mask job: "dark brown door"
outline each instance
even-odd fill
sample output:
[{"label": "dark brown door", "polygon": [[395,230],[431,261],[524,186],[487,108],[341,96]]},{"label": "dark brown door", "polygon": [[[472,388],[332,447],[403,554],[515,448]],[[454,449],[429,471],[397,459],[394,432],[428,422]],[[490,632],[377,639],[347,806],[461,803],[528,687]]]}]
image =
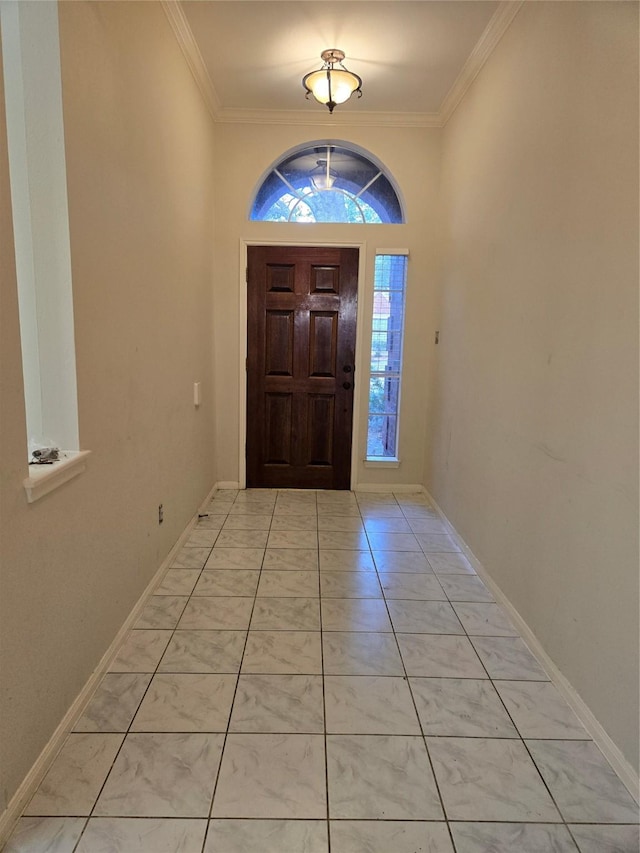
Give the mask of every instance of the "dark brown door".
[{"label": "dark brown door", "polygon": [[350,483],[358,260],[358,249],[260,246],[249,248],[248,263],[247,456],[247,486],[258,487],[349,489]]}]

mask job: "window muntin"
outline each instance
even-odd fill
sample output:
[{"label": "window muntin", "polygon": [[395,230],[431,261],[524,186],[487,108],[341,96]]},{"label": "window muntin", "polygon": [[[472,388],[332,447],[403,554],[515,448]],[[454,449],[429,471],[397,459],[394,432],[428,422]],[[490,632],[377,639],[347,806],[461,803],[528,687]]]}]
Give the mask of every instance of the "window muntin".
[{"label": "window muntin", "polygon": [[380,167],[359,152],[341,145],[326,143],[300,149],[282,159],[267,176],[259,188],[252,206],[250,219],[256,221],[293,222],[330,222],[371,224],[404,222],[404,217],[398,196],[391,182]]},{"label": "window muntin", "polygon": [[370,371],[367,447],[367,460],[396,460],[398,456],[398,421],[400,397],[406,284],[407,254],[378,254],[375,261],[374,280],[374,295]]}]

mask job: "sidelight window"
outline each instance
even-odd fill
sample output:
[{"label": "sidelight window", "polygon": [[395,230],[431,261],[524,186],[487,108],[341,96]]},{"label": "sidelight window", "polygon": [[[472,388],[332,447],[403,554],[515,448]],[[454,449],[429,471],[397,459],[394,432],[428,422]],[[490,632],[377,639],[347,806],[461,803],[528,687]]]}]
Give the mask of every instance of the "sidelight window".
[{"label": "sidelight window", "polygon": [[407,254],[397,249],[396,253],[378,253],[375,262],[369,397],[367,460],[371,461],[398,460],[398,424],[401,384],[407,262]]}]

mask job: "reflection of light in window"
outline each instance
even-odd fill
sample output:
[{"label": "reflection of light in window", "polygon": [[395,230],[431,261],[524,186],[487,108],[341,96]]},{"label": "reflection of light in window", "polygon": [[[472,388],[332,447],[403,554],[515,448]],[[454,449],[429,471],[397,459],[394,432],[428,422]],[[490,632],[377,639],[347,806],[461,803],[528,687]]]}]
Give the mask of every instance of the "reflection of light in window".
[{"label": "reflection of light in window", "polygon": [[407,254],[377,254],[375,262],[369,400],[367,459],[398,459],[398,423],[402,362],[403,334],[407,262]]}]

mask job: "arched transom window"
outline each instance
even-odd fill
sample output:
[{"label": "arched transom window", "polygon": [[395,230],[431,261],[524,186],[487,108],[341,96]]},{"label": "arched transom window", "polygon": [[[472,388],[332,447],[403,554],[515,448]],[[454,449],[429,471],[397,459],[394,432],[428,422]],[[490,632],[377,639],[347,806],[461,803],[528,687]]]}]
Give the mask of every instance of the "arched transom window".
[{"label": "arched transom window", "polygon": [[368,157],[342,143],[319,143],[298,149],[282,158],[267,175],[258,189],[252,206],[250,219],[259,221],[310,223],[403,223],[404,217],[399,198],[390,178],[383,168]]}]

